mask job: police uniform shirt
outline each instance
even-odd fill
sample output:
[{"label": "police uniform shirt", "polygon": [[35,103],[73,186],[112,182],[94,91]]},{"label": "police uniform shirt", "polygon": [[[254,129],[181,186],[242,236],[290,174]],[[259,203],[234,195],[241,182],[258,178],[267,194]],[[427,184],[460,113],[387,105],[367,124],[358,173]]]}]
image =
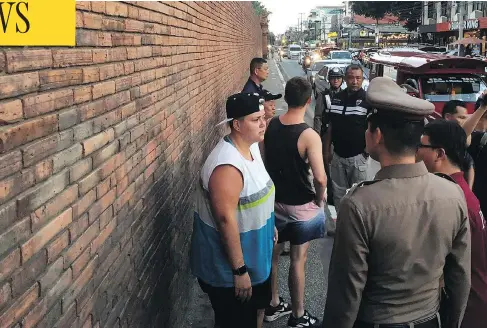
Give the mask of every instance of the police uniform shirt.
[{"label": "police uniform shirt", "polygon": [[[391,166],[381,169],[375,177],[379,181],[362,183],[351,190],[341,201],[335,239],[330,266],[328,294],[324,319],[334,328],[352,327],[356,319],[370,323],[405,323],[429,316],[437,311],[439,295],[439,282],[445,264],[445,281],[459,300],[452,311],[454,316],[460,317],[468,296],[470,287],[461,277],[470,279],[470,253],[468,212],[462,192],[454,183],[429,173],[421,161],[417,164]],[[451,263],[445,263],[445,259],[451,253]]]},{"label": "police uniform shirt", "polygon": [[[433,317],[436,321],[440,295],[440,281],[443,276],[449,299],[450,322],[444,322],[444,327],[458,327],[463,317],[470,290],[471,280],[471,241],[467,207],[462,190],[453,182],[428,172],[424,162],[410,164],[399,164],[382,167],[373,181],[366,181],[353,186],[343,198],[339,207],[336,231],[329,271],[327,300],[323,320],[323,327],[350,328],[358,321],[370,324],[402,324]],[[416,119],[434,112],[434,105],[424,100],[399,93],[396,88],[401,88],[389,79],[379,77],[371,81],[367,92],[369,102],[376,113],[380,101],[373,102],[371,91],[389,110],[404,115],[398,119],[409,120],[409,115],[415,115]]]},{"label": "police uniform shirt", "polygon": [[366,92],[362,89],[348,95],[348,88],[337,93],[331,101],[331,107],[328,111],[329,116],[329,120],[331,124],[331,133],[332,143],[334,147],[334,151],[339,157],[346,158],[357,156],[365,151],[365,133],[367,126],[366,118],[370,108],[366,100]]},{"label": "police uniform shirt", "polygon": [[259,93],[263,91],[263,86],[261,85],[257,85],[250,77],[243,88],[242,93]]}]

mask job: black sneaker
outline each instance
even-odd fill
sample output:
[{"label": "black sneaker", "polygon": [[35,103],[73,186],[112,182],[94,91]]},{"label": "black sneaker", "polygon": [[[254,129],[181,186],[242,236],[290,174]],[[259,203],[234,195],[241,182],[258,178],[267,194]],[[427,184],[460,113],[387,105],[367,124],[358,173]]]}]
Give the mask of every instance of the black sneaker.
[{"label": "black sneaker", "polygon": [[303,316],[299,318],[296,318],[292,315],[291,314],[288,320],[288,327],[296,328],[313,327],[319,327],[319,322],[318,318],[311,316],[305,309]]},{"label": "black sneaker", "polygon": [[265,313],[264,320],[266,322],[271,322],[276,320],[281,317],[291,313],[291,308],[289,304],[285,302],[284,301],[280,296],[279,300],[279,304],[275,307],[269,306],[269,307],[265,309]]}]

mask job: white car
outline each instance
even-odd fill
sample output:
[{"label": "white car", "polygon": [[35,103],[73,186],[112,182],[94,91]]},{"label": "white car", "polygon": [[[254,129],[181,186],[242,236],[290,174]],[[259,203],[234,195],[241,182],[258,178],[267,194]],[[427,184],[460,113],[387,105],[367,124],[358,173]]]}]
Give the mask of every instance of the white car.
[{"label": "white car", "polygon": [[288,49],[288,59],[299,59],[302,49],[299,45],[290,45]]},{"label": "white car", "polygon": [[346,63],[350,64],[352,61],[352,54],[348,51],[343,51],[337,50],[339,51],[330,51],[328,55],[327,54],[327,59],[336,61],[342,63]]}]

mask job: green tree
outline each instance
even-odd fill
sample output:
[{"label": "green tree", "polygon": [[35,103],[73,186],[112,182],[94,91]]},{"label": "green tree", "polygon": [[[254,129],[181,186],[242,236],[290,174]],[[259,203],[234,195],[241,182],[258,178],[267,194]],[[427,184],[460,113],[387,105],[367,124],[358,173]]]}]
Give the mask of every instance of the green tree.
[{"label": "green tree", "polygon": [[267,16],[271,13],[271,12],[267,10],[267,8],[259,1],[252,1],[252,5],[254,9],[257,16],[262,16],[260,15]]},{"label": "green tree", "polygon": [[273,32],[269,32],[268,35],[268,44],[273,45],[275,44],[276,37]]},{"label": "green tree", "polygon": [[369,2],[357,1],[352,1],[352,10],[356,14],[375,19],[377,24],[379,20],[383,19],[388,14],[398,17],[400,20],[405,22],[404,27],[410,31],[415,31],[420,24],[420,19],[422,12],[422,1],[373,1]]},{"label": "green tree", "polygon": [[352,9],[355,14],[375,19],[378,26],[378,21],[385,17],[385,15],[393,13],[393,6],[394,2],[388,1],[366,1],[368,2],[362,1],[352,1],[351,3]]},{"label": "green tree", "polygon": [[405,21],[404,27],[409,31],[416,31],[420,25],[422,12],[422,7],[423,3],[420,1],[408,1],[400,2],[402,1],[393,2],[392,10],[392,14],[397,17],[402,21]]}]

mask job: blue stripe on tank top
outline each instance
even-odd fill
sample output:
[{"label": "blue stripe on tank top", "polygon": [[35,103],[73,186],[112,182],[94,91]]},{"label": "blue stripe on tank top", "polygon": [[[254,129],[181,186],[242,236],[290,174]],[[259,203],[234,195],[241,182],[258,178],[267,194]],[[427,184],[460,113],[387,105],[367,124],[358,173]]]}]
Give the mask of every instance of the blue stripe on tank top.
[{"label": "blue stripe on tank top", "polygon": [[[193,274],[207,283],[215,287],[232,287],[234,283],[233,280],[233,274],[224,247],[221,242],[221,237],[218,231],[203,222],[196,211],[194,214],[193,234],[191,246],[191,266]],[[244,257],[244,261],[248,268],[249,275],[253,285],[259,284],[265,282],[270,275],[273,245],[274,227],[274,213],[272,212],[265,225],[259,229],[246,232],[240,234],[240,239]]]}]

